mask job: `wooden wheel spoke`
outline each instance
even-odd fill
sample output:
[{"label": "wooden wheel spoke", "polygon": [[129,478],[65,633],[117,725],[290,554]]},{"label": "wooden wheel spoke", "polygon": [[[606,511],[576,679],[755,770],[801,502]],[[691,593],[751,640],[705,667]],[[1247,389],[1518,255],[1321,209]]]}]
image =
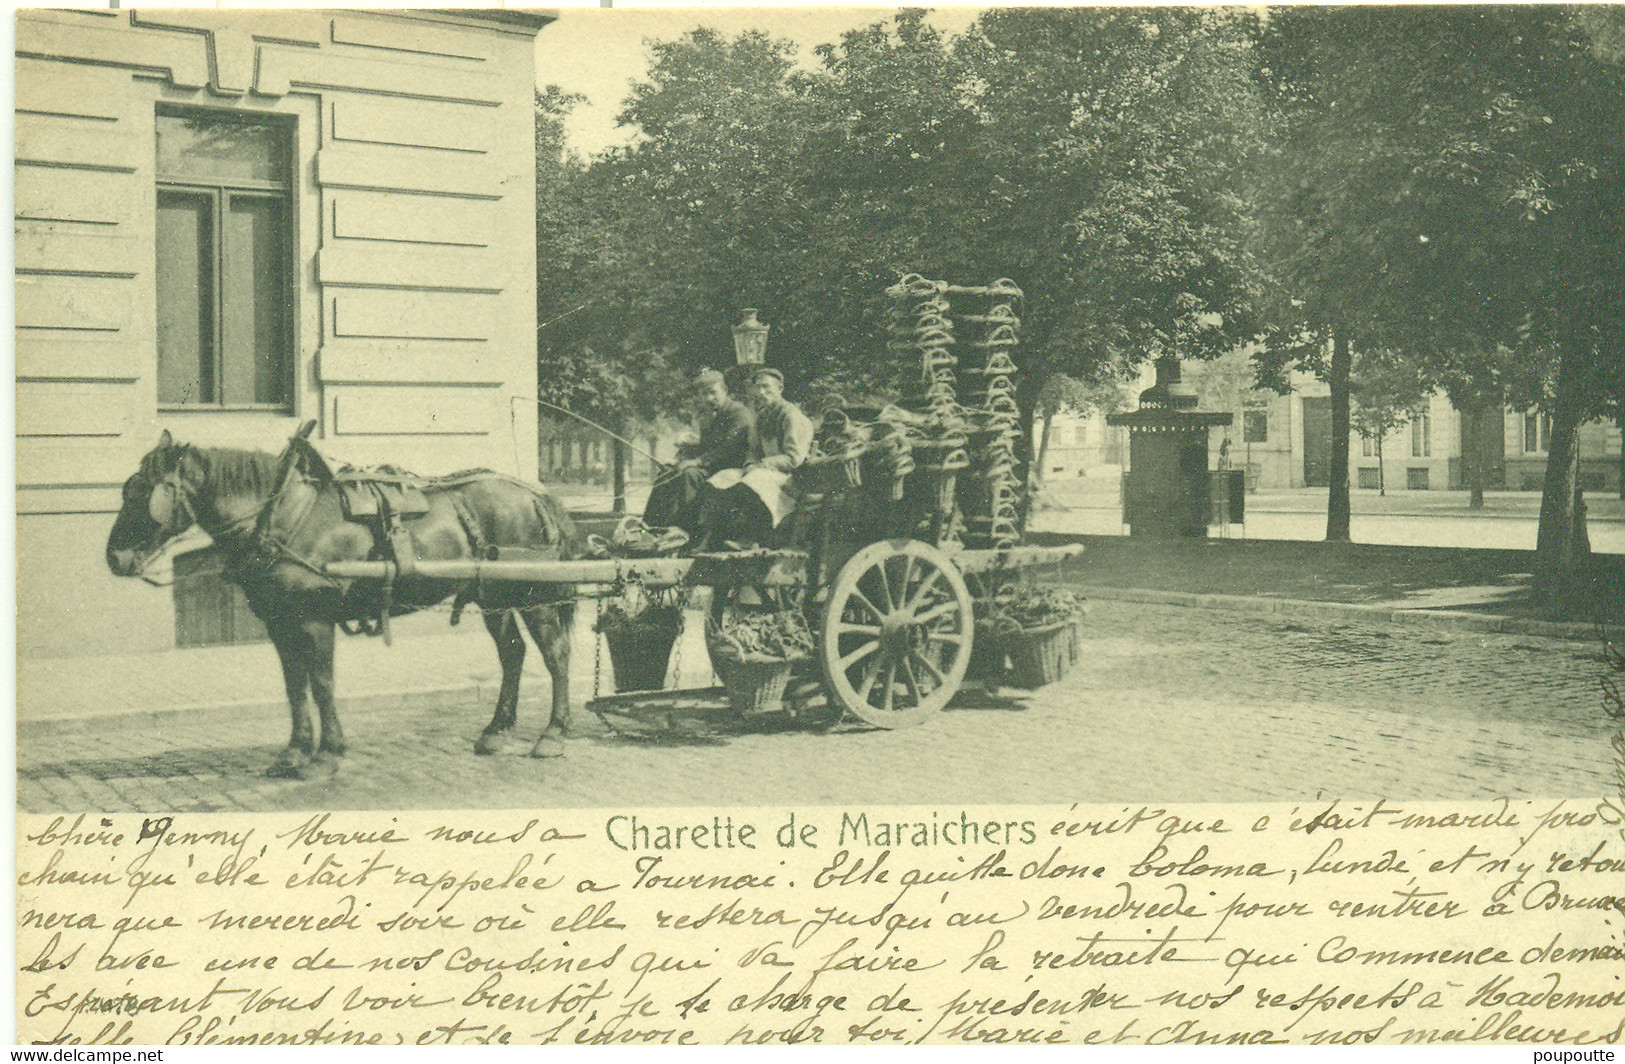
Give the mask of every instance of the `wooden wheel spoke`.
[{"label": "wooden wheel spoke", "polygon": [[879,649],[880,645],[879,640],[867,642],[855,650],[841,658],[837,665],[843,676],[851,666]]},{"label": "wooden wheel spoke", "polygon": [[959,603],[950,600],[939,604],[928,611],[913,617],[913,623],[920,625],[927,625],[934,621],[950,614],[958,609]]},{"label": "wooden wheel spoke", "polygon": [[901,663],[907,687],[916,705],[924,701],[925,696],[916,677],[910,657],[905,657]]},{"label": "wooden wheel spoke", "polygon": [[837,630],[839,634],[858,634],[877,637],[882,633],[879,625],[866,625],[847,622],[839,622]]},{"label": "wooden wheel spoke", "polygon": [[893,661],[889,663],[888,674],[883,697],[883,708],[888,713],[893,711],[896,680],[896,676],[898,668],[897,662]]},{"label": "wooden wheel spoke", "polygon": [[966,641],[964,635],[956,632],[939,630],[931,630],[926,637],[932,642],[947,642],[956,645],[963,645]]},{"label": "wooden wheel spoke", "polygon": [[869,694],[885,663],[883,656],[874,658],[866,672],[861,684],[856,693],[860,701],[867,702]]},{"label": "wooden wheel spoke", "polygon": [[886,563],[882,561],[876,568],[879,574],[880,589],[886,612],[895,609],[896,601],[892,595]]},{"label": "wooden wheel spoke", "polygon": [[852,591],[853,601],[859,604],[871,614],[876,619],[882,619],[885,615],[883,611],[876,607],[864,593],[859,589],[854,587]]},{"label": "wooden wheel spoke", "polygon": [[901,608],[909,598],[909,586],[913,575],[914,565],[914,557],[910,554],[904,554],[902,575],[897,598],[897,605]]},{"label": "wooden wheel spoke", "polygon": [[906,608],[909,613],[917,612],[931,590],[943,578],[940,570],[933,569],[921,583],[910,598]]},{"label": "wooden wheel spoke", "polygon": [[931,673],[939,687],[946,682],[946,677],[926,656],[915,649],[910,656],[921,664]]}]

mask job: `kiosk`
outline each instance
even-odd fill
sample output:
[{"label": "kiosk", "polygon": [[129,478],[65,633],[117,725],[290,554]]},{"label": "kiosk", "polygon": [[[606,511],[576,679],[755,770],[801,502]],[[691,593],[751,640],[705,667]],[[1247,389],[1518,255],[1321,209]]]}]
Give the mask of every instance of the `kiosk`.
[{"label": "kiosk", "polygon": [[[1198,411],[1196,392],[1182,383],[1179,358],[1166,356],[1156,359],[1156,382],[1141,394],[1139,409],[1108,416],[1107,424],[1127,426],[1130,432],[1129,468],[1124,476],[1123,515],[1132,535],[1156,538],[1205,537],[1212,513],[1212,478],[1208,465],[1208,436],[1210,427],[1231,425],[1233,414]],[[1241,515],[1229,514],[1233,521]]]}]

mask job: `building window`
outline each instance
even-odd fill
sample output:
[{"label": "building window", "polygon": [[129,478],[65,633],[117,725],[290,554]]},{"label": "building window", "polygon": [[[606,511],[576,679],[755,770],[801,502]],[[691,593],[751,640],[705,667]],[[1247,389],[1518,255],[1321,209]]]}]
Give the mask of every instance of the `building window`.
[{"label": "building window", "polygon": [[1523,440],[1523,452],[1527,454],[1544,453],[1548,450],[1551,425],[1550,416],[1536,411],[1529,411],[1524,415]]},{"label": "building window", "polygon": [[1411,432],[1411,451],[1412,457],[1429,457],[1431,453],[1431,418],[1429,410],[1423,409],[1415,414],[1410,422]]},{"label": "building window", "polygon": [[1243,442],[1248,443],[1263,443],[1268,441],[1268,421],[1267,410],[1243,410]]},{"label": "building window", "polygon": [[1362,457],[1375,457],[1375,442],[1372,436],[1368,435],[1362,435]]},{"label": "building window", "polygon": [[1358,467],[1357,472],[1357,486],[1364,490],[1375,490],[1380,488],[1380,471],[1375,467]]},{"label": "building window", "polygon": [[156,124],[156,251],[158,398],[161,405],[286,408],[292,392],[293,340],[291,301],[294,230],[292,203],[292,125],[285,121],[228,112],[160,108]]}]

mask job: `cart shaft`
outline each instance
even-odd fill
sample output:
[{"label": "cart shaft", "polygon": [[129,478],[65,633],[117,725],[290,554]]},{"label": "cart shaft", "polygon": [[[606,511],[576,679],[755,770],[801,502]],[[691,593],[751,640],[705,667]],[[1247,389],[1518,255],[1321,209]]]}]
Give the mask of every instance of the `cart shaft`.
[{"label": "cart shaft", "polygon": [[[758,555],[702,556],[695,558],[597,559],[568,560],[514,559],[418,560],[412,564],[406,578],[435,580],[546,585],[612,584],[635,580],[647,587],[670,587],[687,581],[706,585],[749,584],[756,586],[796,586],[805,582],[804,555],[762,553]],[[393,560],[333,561],[324,566],[325,574],[339,579],[392,580],[404,578],[400,567]]]}]

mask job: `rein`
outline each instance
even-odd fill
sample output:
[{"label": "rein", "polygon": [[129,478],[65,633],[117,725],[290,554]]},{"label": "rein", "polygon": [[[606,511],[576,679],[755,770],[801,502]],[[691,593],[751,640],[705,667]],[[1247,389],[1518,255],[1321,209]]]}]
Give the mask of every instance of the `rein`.
[{"label": "rein", "polygon": [[[162,524],[171,524],[177,510],[186,520],[185,528],[195,524],[218,543],[249,534],[245,548],[228,563],[229,568],[245,576],[267,574],[276,563],[286,561],[305,569],[337,588],[339,582],[289,546],[308,520],[314,497],[307,502],[285,533],[274,528],[277,507],[284,497],[284,490],[296,474],[291,443],[279,466],[271,494],[260,507],[244,516],[222,524],[206,523],[198,516],[197,493],[204,485],[194,487],[183,477],[180,465],[164,477],[154,489],[154,500],[150,505],[154,517]],[[167,492],[170,501],[161,518],[156,500],[159,489]],[[205,485],[216,476],[216,467],[211,467],[205,478]]]}]

